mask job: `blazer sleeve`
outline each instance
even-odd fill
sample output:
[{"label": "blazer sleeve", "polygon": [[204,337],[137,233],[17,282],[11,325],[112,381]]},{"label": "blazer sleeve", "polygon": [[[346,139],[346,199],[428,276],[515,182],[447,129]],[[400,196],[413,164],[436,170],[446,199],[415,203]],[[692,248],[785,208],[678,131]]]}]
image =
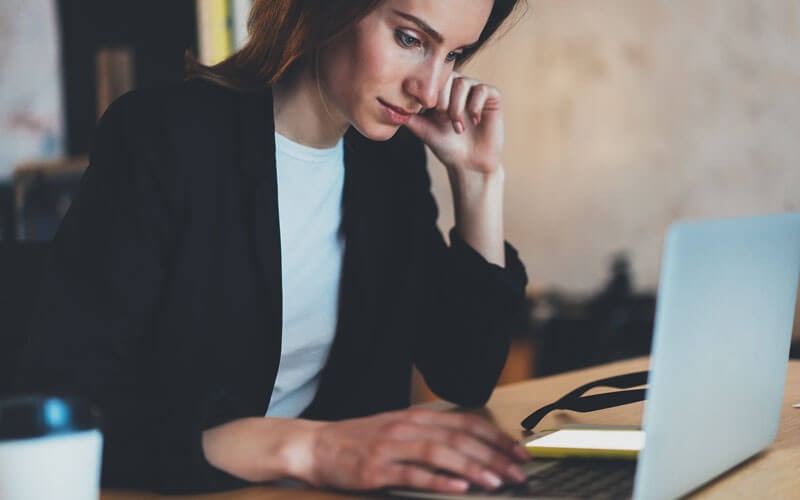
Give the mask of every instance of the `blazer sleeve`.
[{"label": "blazer sleeve", "polygon": [[436,224],[438,210],[430,189],[430,179],[427,172],[424,146],[419,142],[417,147],[411,148],[414,177],[413,211],[422,273],[418,308],[420,312],[414,347],[414,361],[431,389],[442,398],[463,406],[475,407],[484,405],[493,391],[506,359],[512,333],[522,325],[526,307],[525,290],[527,274],[515,248],[505,242],[505,268],[492,264],[460,238],[455,229],[450,230],[450,246],[446,244]]},{"label": "blazer sleeve", "polygon": [[155,484],[153,429],[149,420],[155,406],[144,389],[148,375],[148,336],[164,280],[174,213],[167,200],[174,199],[174,173],[170,172],[160,151],[158,129],[163,124],[150,120],[153,114],[146,112],[153,103],[133,93],[118,99],[103,116],[95,132],[89,167],[82,178],[79,190],[54,239],[52,261],[46,270],[17,378],[17,388],[21,391],[76,396],[89,400],[101,413],[104,440],[102,486],[149,488]]}]

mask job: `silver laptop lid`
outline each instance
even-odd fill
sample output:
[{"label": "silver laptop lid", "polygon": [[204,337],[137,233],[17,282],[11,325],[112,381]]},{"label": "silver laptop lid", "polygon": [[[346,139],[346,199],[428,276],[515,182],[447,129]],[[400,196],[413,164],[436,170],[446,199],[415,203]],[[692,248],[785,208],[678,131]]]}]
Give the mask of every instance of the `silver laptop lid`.
[{"label": "silver laptop lid", "polygon": [[693,490],[768,446],[776,436],[782,403],[800,267],[800,213],[676,224],[669,229],[664,248],[644,423],[646,434],[645,449],[639,454],[634,493],[634,499],[676,498]]}]

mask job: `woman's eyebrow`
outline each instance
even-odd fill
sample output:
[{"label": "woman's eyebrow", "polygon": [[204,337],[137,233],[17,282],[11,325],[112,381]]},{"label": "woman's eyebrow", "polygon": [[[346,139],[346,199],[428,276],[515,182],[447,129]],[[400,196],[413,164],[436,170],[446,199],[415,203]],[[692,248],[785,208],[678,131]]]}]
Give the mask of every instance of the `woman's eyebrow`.
[{"label": "woman's eyebrow", "polygon": [[422,20],[417,17],[407,13],[402,12],[397,10],[392,10],[395,14],[407,20],[412,22],[418,26],[421,30],[431,37],[440,44],[444,42],[444,37],[440,34],[428,24]]},{"label": "woman's eyebrow", "polygon": [[[424,32],[438,43],[440,44],[444,43],[444,37],[424,21],[415,16],[395,9],[393,12],[397,15],[415,24]],[[470,50],[480,42],[476,41],[461,48],[466,50]]]}]

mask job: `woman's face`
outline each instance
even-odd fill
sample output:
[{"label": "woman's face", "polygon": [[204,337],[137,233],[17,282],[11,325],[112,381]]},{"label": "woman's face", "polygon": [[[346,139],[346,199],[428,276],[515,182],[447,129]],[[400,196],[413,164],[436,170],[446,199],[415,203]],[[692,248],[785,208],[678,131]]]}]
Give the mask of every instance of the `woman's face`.
[{"label": "woman's face", "polygon": [[439,96],[464,48],[476,42],[491,12],[493,0],[386,0],[348,32],[321,51],[319,65],[320,82],[328,105],[364,135],[374,140],[388,140],[407,121],[410,115],[435,106]]}]

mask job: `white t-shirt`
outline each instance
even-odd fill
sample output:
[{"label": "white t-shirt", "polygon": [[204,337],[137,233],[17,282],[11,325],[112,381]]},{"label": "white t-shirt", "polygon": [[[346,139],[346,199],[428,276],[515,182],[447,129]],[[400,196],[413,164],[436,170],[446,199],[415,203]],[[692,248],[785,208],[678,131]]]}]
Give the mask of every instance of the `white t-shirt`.
[{"label": "white t-shirt", "polygon": [[302,145],[275,133],[279,219],[280,226],[283,304],[282,340],[279,369],[266,416],[297,417],[314,398],[318,386],[319,374],[327,359],[336,328],[340,279],[344,249],[344,241],[340,234],[342,192],[344,179],[343,140],[331,149],[317,149]]}]

